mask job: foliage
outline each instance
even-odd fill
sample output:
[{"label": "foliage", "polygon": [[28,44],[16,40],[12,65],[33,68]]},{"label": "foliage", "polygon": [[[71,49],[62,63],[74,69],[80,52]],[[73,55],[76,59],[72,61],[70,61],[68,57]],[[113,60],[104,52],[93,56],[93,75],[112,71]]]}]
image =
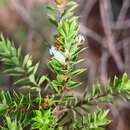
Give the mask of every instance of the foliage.
[{"label": "foliage", "polygon": [[89,114],[88,115],[88,116],[83,118],[83,123],[85,123],[84,126],[86,125],[87,126],[83,129],[87,128],[89,130],[95,130],[93,129],[98,130],[96,129],[100,130],[98,129],[103,130],[103,128],[101,128],[101,127],[110,123],[110,121],[106,118],[108,117],[106,117],[109,111],[105,110],[106,111],[101,110],[97,110],[96,112]]},{"label": "foliage", "polygon": [[[21,51],[21,48],[16,48],[12,42],[2,36],[0,42],[0,62],[4,65],[5,73],[14,78],[14,85],[21,87],[24,87],[25,91],[28,87],[34,90],[35,94],[30,91],[26,94],[21,93],[16,90],[0,90],[0,119],[1,121],[0,126],[2,130],[23,130],[26,126],[30,126],[30,129],[49,130],[65,130],[63,129],[72,130],[104,130],[104,126],[109,124],[111,121],[107,118],[110,110],[101,110],[99,103],[114,103],[115,99],[119,98],[125,100],[129,99],[130,87],[130,81],[125,73],[120,80],[116,76],[113,81],[110,82],[108,86],[106,86],[104,90],[99,82],[93,88],[91,92],[86,89],[81,97],[75,96],[73,93],[74,88],[81,87],[81,83],[77,81],[76,77],[83,73],[87,69],[78,67],[78,64],[82,63],[84,60],[79,58],[79,54],[86,49],[82,45],[84,40],[79,31],[78,21],[78,17],[74,15],[74,10],[78,5],[73,1],[66,3],[62,0],[62,1],[56,1],[56,7],[47,6],[48,12],[48,17],[50,21],[54,26],[57,32],[54,36],[54,43],[51,47],[49,51],[50,51],[51,59],[49,60],[48,67],[55,75],[55,79],[51,80],[45,75],[38,75],[38,71],[39,63],[33,65],[32,57],[28,54],[24,56]],[[52,89],[51,93],[48,93],[48,89]],[[44,94],[41,92],[44,91]]]},{"label": "foliage", "polygon": [[11,117],[6,117],[7,128],[2,128],[2,130],[22,130],[22,128],[17,122],[17,120],[12,121],[10,118]]},{"label": "foliage", "polygon": [[19,94],[14,91],[11,92],[7,91],[1,91],[0,94],[0,115],[3,119],[3,116],[8,116],[12,118],[10,119],[13,119],[18,120],[21,124],[23,126],[27,126],[25,125],[29,124],[31,119],[30,118],[32,114],[32,110],[38,107],[39,103],[40,102],[36,102],[35,98],[34,101],[29,93],[28,95]]},{"label": "foliage", "polygon": [[[84,60],[78,60],[78,56],[85,48],[82,49],[80,46],[82,41],[81,37],[79,34],[79,28],[77,23],[78,21],[77,17],[73,16],[73,11],[77,5],[75,2],[71,2],[66,5],[66,7],[67,7],[61,17],[62,18],[57,21],[55,17],[49,17],[50,21],[55,25],[55,22],[57,26],[56,27],[58,33],[55,36],[55,42],[50,51],[53,56],[49,63],[49,67],[55,74],[56,72],[56,79],[51,82],[51,84],[54,89],[57,93],[61,93],[65,89],[70,89],[75,88],[81,85],[81,83],[79,83],[73,80],[74,78],[86,70],[87,69],[80,69],[76,68],[76,66],[77,64],[82,62]],[[51,11],[54,9],[50,7],[48,10]],[[69,6],[69,10],[68,8]]]},{"label": "foliage", "polygon": [[115,75],[114,81],[111,85],[110,89],[110,93],[114,96],[118,96],[125,99],[125,98],[129,99],[130,97],[130,80],[128,78],[126,73],[124,73],[124,76],[123,74],[122,79],[118,79]]},{"label": "foliage", "polygon": [[76,120],[73,124],[73,129],[76,130],[74,129],[79,130],[77,129],[84,130],[103,130],[105,129],[101,127],[110,123],[110,120],[107,119],[107,115],[109,111],[107,110],[101,110],[99,109],[92,113],[90,113],[86,116],[83,116],[82,119],[78,120]]},{"label": "foliage", "polygon": [[43,110],[35,110],[35,114],[34,118],[32,118],[33,123],[32,124],[32,128],[39,128],[41,130],[56,130],[56,125],[57,125],[54,119],[54,117],[52,113],[51,109],[45,111]]},{"label": "foliage", "polygon": [[11,76],[15,77],[17,79],[14,84],[18,85],[22,85],[31,86],[32,89],[36,87],[40,87],[41,84],[47,79],[44,75],[39,77],[37,76],[36,75],[39,65],[39,63],[33,65],[32,61],[32,57],[31,56],[27,54],[27,55],[23,57],[23,55],[21,53],[21,48],[16,49],[13,43],[12,44],[9,40],[5,40],[3,36],[1,36],[0,47],[0,57],[1,61],[5,66],[6,67],[4,72]]}]

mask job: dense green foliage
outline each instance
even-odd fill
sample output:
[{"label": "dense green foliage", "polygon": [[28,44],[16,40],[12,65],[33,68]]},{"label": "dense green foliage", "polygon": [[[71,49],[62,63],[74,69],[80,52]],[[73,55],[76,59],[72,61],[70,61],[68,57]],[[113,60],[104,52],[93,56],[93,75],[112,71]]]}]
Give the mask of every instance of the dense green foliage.
[{"label": "dense green foliage", "polygon": [[[102,87],[99,82],[94,86],[91,92],[87,90],[83,93],[81,97],[78,97],[73,94],[73,90],[82,85],[76,79],[76,77],[83,73],[87,69],[77,67],[78,64],[83,62],[83,59],[79,59],[79,54],[85,49],[82,45],[85,39],[80,35],[78,23],[78,17],[74,16],[73,10],[77,7],[77,3],[70,1],[61,12],[58,4],[57,7],[47,7],[48,11],[48,16],[50,21],[54,26],[57,32],[54,36],[54,45],[51,46],[50,52],[51,58],[48,64],[48,68],[54,73],[56,78],[51,81],[47,76],[43,75],[38,75],[38,71],[39,63],[34,65],[32,59],[31,55],[22,55],[21,48],[16,48],[13,43],[1,36],[0,43],[0,59],[1,63],[6,67],[4,72],[10,76],[14,77],[14,85],[18,88],[30,89],[27,94],[19,93],[15,90],[0,90],[0,119],[1,121],[0,126],[2,130],[23,130],[26,126],[30,126],[30,129],[49,130],[104,130],[104,126],[109,124],[111,121],[107,117],[110,110],[101,110],[99,103],[113,103],[114,99],[120,99],[125,101],[129,99],[130,89],[130,81],[125,73],[122,77],[122,79],[114,78],[114,81],[111,81],[102,91]],[[51,89],[51,93],[48,93],[48,89]],[[44,91],[44,96],[42,91]]]},{"label": "dense green foliage", "polygon": [[11,76],[15,77],[17,79],[14,84],[18,85],[22,85],[31,86],[32,88],[39,87],[41,87],[40,86],[46,78],[44,75],[39,77],[37,76],[36,78],[36,74],[38,69],[39,63],[38,63],[35,65],[34,66],[32,62],[32,58],[31,56],[27,54],[27,55],[23,57],[21,53],[21,48],[16,49],[13,44],[14,43],[10,44],[12,43],[8,40],[5,40],[2,35],[1,37],[0,46],[0,57],[2,62],[5,66],[6,67],[4,72]]}]

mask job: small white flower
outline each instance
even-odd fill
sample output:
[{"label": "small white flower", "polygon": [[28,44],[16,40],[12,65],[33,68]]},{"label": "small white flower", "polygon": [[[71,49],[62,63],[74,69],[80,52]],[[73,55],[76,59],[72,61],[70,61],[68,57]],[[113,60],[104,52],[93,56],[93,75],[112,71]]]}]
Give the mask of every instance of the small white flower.
[{"label": "small white flower", "polygon": [[79,44],[83,44],[85,41],[85,39],[83,35],[79,35],[78,40]]},{"label": "small white flower", "polygon": [[55,47],[53,45],[50,50],[48,51],[50,51],[50,55],[53,55],[54,56],[57,51]]},{"label": "small white flower", "polygon": [[64,63],[65,62],[65,58],[63,54],[60,53],[62,52],[57,51],[55,47],[53,45],[50,50],[48,51],[50,51],[50,55],[55,56],[53,57],[61,63]]}]

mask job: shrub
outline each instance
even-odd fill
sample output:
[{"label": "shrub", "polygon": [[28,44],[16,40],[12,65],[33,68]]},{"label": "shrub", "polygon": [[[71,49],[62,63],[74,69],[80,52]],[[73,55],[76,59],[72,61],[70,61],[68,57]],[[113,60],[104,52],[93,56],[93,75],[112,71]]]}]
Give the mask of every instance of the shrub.
[{"label": "shrub", "polygon": [[[78,68],[77,65],[85,60],[79,58],[79,54],[85,49],[82,45],[85,39],[80,35],[78,23],[78,17],[74,15],[74,10],[78,5],[73,1],[66,3],[62,0],[56,0],[57,7],[48,6],[48,17],[50,21],[54,26],[57,32],[54,36],[54,45],[51,46],[50,50],[51,59],[49,60],[48,67],[56,76],[55,80],[50,80],[47,76],[38,74],[39,63],[34,65],[32,59],[31,55],[22,55],[21,48],[16,49],[13,43],[1,36],[0,45],[0,61],[4,64],[5,68],[4,72],[11,76],[15,79],[14,85],[15,85],[21,89],[29,89],[28,94],[24,94],[12,89],[13,90],[0,90],[0,114],[1,124],[0,126],[2,130],[23,130],[25,127],[30,125],[32,127],[29,129],[50,130],[65,130],[63,129],[72,130],[103,130],[103,127],[111,122],[107,117],[109,110],[104,110],[99,107],[99,103],[113,103],[114,100],[118,98],[125,101],[129,99],[130,89],[130,81],[125,73],[122,77],[122,79],[114,78],[114,81],[111,81],[104,91],[99,83],[96,84],[91,92],[87,90],[83,93],[81,97],[78,97],[73,94],[73,89],[80,87],[82,83],[76,81],[75,77],[86,71],[86,68]],[[48,93],[48,89],[51,89],[51,93]],[[46,95],[41,94],[43,90]]]}]

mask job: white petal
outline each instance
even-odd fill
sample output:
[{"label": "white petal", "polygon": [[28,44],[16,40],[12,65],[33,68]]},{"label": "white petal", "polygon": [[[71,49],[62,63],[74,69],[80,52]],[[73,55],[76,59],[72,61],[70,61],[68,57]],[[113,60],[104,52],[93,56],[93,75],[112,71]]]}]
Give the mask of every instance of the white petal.
[{"label": "white petal", "polygon": [[53,45],[50,50],[48,51],[50,51],[50,55],[53,55],[55,59],[62,63],[64,63],[65,62],[65,58],[63,54],[60,53],[62,52],[57,51],[55,47]]},{"label": "white petal", "polygon": [[57,52],[57,54],[56,52],[54,56],[55,58],[56,59],[60,62],[65,62],[65,58],[64,55],[63,55],[59,52]]},{"label": "white petal", "polygon": [[54,55],[57,51],[55,47],[53,45],[50,50],[48,51],[50,51],[50,55]]}]

